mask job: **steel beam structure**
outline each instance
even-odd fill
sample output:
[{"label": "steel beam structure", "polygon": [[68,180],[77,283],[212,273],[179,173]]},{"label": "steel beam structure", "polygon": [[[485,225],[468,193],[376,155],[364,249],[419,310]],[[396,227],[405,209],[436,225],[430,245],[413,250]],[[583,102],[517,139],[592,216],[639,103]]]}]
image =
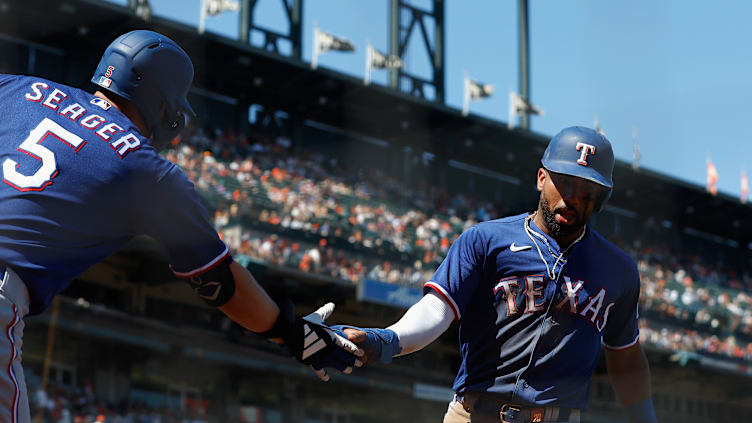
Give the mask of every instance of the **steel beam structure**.
[{"label": "steel beam structure", "polygon": [[290,56],[302,60],[302,22],[303,0],[280,0],[288,20],[289,30],[287,35],[264,27],[257,26],[254,21],[254,12],[260,0],[242,0],[240,13],[239,40],[242,42],[251,43],[251,32],[255,32],[261,34],[263,38],[262,42],[257,46],[277,54],[282,54],[280,47],[280,41],[286,41],[290,43],[291,47],[291,51]]},{"label": "steel beam structure", "polygon": [[[390,53],[399,57],[405,62],[405,56],[408,49],[412,33],[416,30],[420,32],[423,48],[430,58],[432,78],[428,79],[416,75],[402,68],[391,70],[390,79],[390,86],[407,92],[418,97],[444,103],[445,98],[444,16],[444,0],[433,0],[433,11],[428,11],[412,5],[406,0],[390,0],[389,24],[390,28]],[[425,91],[426,85],[434,88],[434,98],[428,98]],[[433,24],[433,39],[430,38],[426,21]]]}]

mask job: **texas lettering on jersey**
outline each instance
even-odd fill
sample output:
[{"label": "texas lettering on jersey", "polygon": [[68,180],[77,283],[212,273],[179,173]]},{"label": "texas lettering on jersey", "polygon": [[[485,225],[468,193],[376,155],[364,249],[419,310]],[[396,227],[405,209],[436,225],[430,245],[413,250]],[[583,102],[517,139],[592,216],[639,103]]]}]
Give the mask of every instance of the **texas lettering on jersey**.
[{"label": "texas lettering on jersey", "polygon": [[[607,292],[606,288],[600,287],[595,294],[590,294],[584,289],[585,283],[581,280],[573,281],[570,276],[562,275],[563,282],[557,296],[561,298],[552,306],[556,310],[566,311],[573,315],[578,316],[590,322],[598,332],[602,333],[607,323],[608,315],[615,302],[611,302],[604,306],[604,302]],[[505,308],[507,317],[512,317],[524,313],[534,313],[544,311],[547,305],[544,300],[544,274],[506,277],[498,282],[493,288],[494,295],[500,295],[501,300],[500,305]],[[522,302],[522,307],[517,306]]]},{"label": "texas lettering on jersey", "polygon": [[[67,118],[74,122],[78,122],[80,126],[91,131],[99,137],[102,141],[107,142],[120,158],[124,158],[128,153],[141,147],[141,142],[138,136],[131,132],[121,135],[125,130],[115,122],[109,122],[99,115],[89,111],[79,103],[66,101],[69,97],[66,93],[56,87],[50,90],[50,86],[44,82],[35,82],[30,84],[29,91],[23,97],[28,101],[37,103],[52,110],[58,111],[59,115]],[[90,103],[104,110],[108,110],[111,106],[103,99],[95,100]]]},{"label": "texas lettering on jersey", "polygon": [[[587,408],[590,380],[602,348],[623,349],[634,345],[639,339],[637,308],[639,296],[639,274],[633,260],[591,228],[564,253],[555,240],[536,227],[529,213],[480,223],[466,230],[452,245],[446,257],[423,290],[435,290],[452,308],[459,323],[459,339],[462,361],[453,386],[454,391],[461,395],[467,392],[491,392],[505,396],[521,404],[562,406],[582,409]],[[583,151],[593,154],[592,150],[583,146]]]}]

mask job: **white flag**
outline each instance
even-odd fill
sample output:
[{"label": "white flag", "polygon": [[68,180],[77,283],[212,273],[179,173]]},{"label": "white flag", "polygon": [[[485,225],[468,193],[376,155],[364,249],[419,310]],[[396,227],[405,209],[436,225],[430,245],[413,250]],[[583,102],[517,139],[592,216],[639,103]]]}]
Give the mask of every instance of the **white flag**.
[{"label": "white flag", "polygon": [[201,6],[198,30],[199,34],[204,34],[207,17],[211,17],[216,16],[226,11],[234,11],[236,12],[240,10],[240,3],[236,0],[201,0]]},{"label": "white flag", "polygon": [[490,97],[493,93],[494,89],[493,85],[481,83],[481,82],[470,79],[465,70],[465,75],[463,79],[463,100],[462,115],[467,116],[469,112],[469,107],[471,101]]},{"label": "white flag", "polygon": [[135,7],[134,11],[136,15],[145,21],[150,21],[152,14],[152,8],[147,0],[137,0],[135,3]]},{"label": "white flag", "polygon": [[598,133],[604,136],[606,136],[606,135],[605,131],[601,128],[597,112],[595,115],[594,113],[594,118],[593,129]]},{"label": "white flag", "polygon": [[355,51],[354,44],[349,40],[343,37],[340,37],[318,30],[318,38],[319,54],[328,51]]},{"label": "white flag", "polygon": [[469,96],[470,100],[480,99],[489,97],[493,94],[494,86],[489,84],[485,84],[480,82],[469,79],[468,82],[468,86]]},{"label": "white flag", "polygon": [[374,69],[398,69],[403,67],[404,63],[397,55],[388,55],[379,51],[371,45],[367,39],[366,44],[366,58],[364,78],[364,84],[369,86],[371,78],[371,71]]},{"label": "white flag", "polygon": [[398,56],[394,55],[388,55],[379,51],[371,46],[370,48],[370,67],[377,69],[381,69],[402,68],[404,64],[402,60]]},{"label": "white flag", "polygon": [[542,115],[544,114],[543,110],[538,107],[531,104],[521,96],[519,94],[512,92],[510,95],[510,103],[512,106],[512,112],[517,116],[522,116],[527,110],[527,113],[535,115]]},{"label": "white flag", "polygon": [[207,0],[207,14],[210,16],[215,16],[220,14],[226,11],[232,11],[236,12],[240,10],[240,3],[236,0]]},{"label": "white flag", "polygon": [[546,113],[538,107],[531,104],[521,96],[515,92],[510,90],[509,99],[509,109],[508,128],[511,129],[514,127],[514,120],[516,116],[522,116],[527,112],[528,114],[541,116]]},{"label": "white flag", "polygon": [[318,65],[318,56],[322,53],[329,51],[336,51],[351,52],[355,51],[354,44],[349,40],[343,37],[339,37],[325,32],[315,26],[312,47],[313,49],[311,63],[311,68],[316,69]]}]

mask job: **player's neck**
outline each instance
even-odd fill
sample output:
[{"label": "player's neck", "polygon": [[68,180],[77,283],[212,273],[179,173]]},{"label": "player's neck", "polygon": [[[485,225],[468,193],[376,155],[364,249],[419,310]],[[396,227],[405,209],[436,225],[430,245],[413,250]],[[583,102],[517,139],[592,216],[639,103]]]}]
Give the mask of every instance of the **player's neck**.
[{"label": "player's neck", "polygon": [[148,137],[151,135],[145,122],[141,114],[134,104],[127,100],[126,100],[119,96],[97,90],[94,95],[107,101],[127,117],[139,130],[143,136]]},{"label": "player's neck", "polygon": [[572,244],[576,240],[581,236],[584,230],[584,226],[571,234],[555,236],[551,232],[548,228],[543,218],[543,213],[539,206],[533,217],[533,221],[538,228],[547,235],[554,239],[562,250],[564,250]]}]

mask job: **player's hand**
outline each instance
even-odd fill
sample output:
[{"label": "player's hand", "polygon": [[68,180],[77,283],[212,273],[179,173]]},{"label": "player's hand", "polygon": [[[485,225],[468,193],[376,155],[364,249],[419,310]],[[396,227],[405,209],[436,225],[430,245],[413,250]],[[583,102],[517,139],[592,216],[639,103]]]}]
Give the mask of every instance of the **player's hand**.
[{"label": "player's hand", "polygon": [[328,381],[329,377],[324,370],[325,367],[332,367],[349,374],[353,366],[360,367],[363,363],[357,358],[363,356],[364,352],[354,344],[346,339],[344,333],[331,329],[324,324],[324,319],[330,315],[334,308],[333,304],[328,304],[305,318],[309,320],[296,316],[294,306],[289,299],[282,299],[277,302],[280,310],[279,315],[272,328],[272,329],[260,334],[270,340],[281,338],[286,348],[292,357],[304,364],[311,366],[319,377],[324,381]]},{"label": "player's hand", "polygon": [[346,325],[335,325],[330,327],[335,330],[341,331],[346,335],[348,340],[359,346],[364,352],[362,359],[364,366],[375,362],[390,363],[394,355],[398,354],[401,350],[398,337],[395,332],[389,329],[371,328],[362,328]]},{"label": "player's hand", "polygon": [[334,342],[342,351],[334,349],[331,354],[326,355],[314,363],[310,364],[311,369],[317,374],[322,381],[328,381],[329,377],[325,369],[327,367],[332,367],[346,374],[352,373],[352,366],[360,367],[364,364],[361,359],[355,358],[353,361],[350,356],[360,357],[364,357],[364,351],[356,346],[353,342],[349,341],[344,333],[327,326],[324,321],[334,312],[335,305],[330,302],[321,307],[312,313],[304,317],[303,319],[314,324],[319,325],[328,331]]}]

